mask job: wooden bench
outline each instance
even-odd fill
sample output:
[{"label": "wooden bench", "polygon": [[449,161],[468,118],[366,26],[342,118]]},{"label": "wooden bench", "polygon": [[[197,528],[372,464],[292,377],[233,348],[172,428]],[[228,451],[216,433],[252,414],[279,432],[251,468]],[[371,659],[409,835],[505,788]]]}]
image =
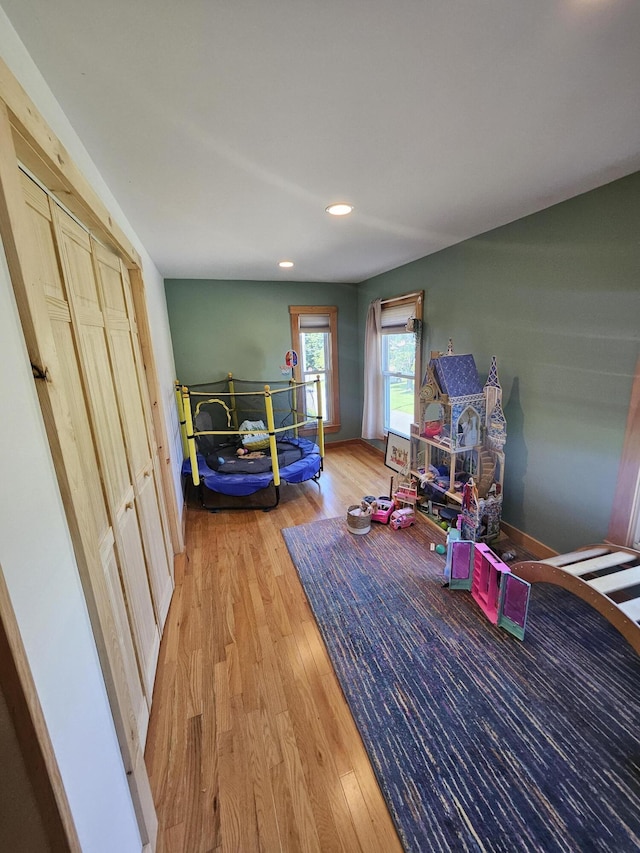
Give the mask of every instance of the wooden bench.
[{"label": "wooden bench", "polygon": [[531,583],[540,582],[552,583],[568,590],[581,598],[601,613],[625,638],[640,655],[640,552],[627,548],[603,544],[587,546],[569,553],[538,561],[522,561],[511,566],[512,573]]}]

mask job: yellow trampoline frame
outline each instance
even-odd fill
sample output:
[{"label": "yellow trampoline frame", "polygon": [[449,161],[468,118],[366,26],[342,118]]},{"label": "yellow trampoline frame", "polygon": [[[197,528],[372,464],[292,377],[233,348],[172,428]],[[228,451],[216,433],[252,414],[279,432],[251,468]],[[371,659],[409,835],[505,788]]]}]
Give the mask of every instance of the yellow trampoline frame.
[{"label": "yellow trampoline frame", "polygon": [[[317,439],[321,460],[324,459],[325,450],[320,377],[301,383],[291,379],[286,388],[272,389],[269,384],[264,384],[264,391],[254,390],[242,393],[235,390],[233,374],[228,373],[226,378],[228,385],[228,392],[199,392],[176,381],[175,387],[176,399],[184,458],[189,458],[191,465],[191,474],[195,487],[200,484],[195,437],[199,435],[235,435],[239,436],[261,434],[265,430],[239,430],[236,401],[238,397],[249,396],[262,396],[264,400],[266,424],[272,461],[273,483],[277,490],[280,485],[280,471],[276,441],[277,434],[293,431],[296,437],[301,430],[312,425],[317,426]],[[197,405],[197,409],[206,402],[217,402],[227,410],[228,420],[234,425],[235,430],[195,430],[192,415],[192,398],[203,398]],[[281,394],[290,394],[290,411],[294,418],[294,422],[279,428],[275,427],[273,397]],[[317,414],[308,418],[299,407],[299,401],[306,388],[315,385],[315,398],[317,402]],[[251,382],[237,379],[238,382]],[[251,384],[261,385],[260,381]]]}]

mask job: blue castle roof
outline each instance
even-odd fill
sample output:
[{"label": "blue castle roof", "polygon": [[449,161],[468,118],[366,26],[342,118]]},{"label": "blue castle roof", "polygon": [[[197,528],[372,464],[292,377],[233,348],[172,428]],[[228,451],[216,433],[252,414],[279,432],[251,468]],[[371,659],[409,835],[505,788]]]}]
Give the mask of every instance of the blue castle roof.
[{"label": "blue castle roof", "polygon": [[483,388],[480,382],[474,358],[470,353],[463,355],[450,355],[442,356],[432,360],[435,376],[442,393],[446,394],[451,398],[470,396],[483,394]]}]

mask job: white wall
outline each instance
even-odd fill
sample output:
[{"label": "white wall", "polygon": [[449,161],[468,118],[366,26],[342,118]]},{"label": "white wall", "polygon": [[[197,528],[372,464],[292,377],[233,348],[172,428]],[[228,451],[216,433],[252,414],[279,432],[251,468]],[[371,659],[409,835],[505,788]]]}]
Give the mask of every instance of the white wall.
[{"label": "white wall", "polygon": [[[84,853],[128,853],[142,848],[72,547],[3,252],[0,245],[0,546],[0,561]],[[0,7],[0,54],[142,257],[154,353],[163,394],[168,435],[179,444],[173,397],[174,367],[162,278],[132,229]],[[174,472],[178,506],[182,506],[178,469],[182,452],[175,456]]]}]

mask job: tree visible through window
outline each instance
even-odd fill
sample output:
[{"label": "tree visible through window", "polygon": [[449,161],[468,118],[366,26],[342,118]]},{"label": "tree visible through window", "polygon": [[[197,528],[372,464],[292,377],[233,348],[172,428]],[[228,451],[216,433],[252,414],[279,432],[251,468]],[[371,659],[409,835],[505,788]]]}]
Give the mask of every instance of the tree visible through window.
[{"label": "tree visible through window", "polygon": [[[305,382],[320,377],[320,385],[322,413],[326,431],[336,431],[340,427],[339,409],[337,350],[337,308],[333,306],[290,306],[292,337],[292,345],[299,358],[298,365],[294,372],[295,380]],[[316,386],[307,386],[304,403],[307,417],[315,417],[318,412],[318,402],[316,396]]]},{"label": "tree visible through window", "polygon": [[[327,403],[327,366],[330,362],[327,351],[330,345],[330,333],[324,332],[307,332],[300,330],[300,344],[302,364],[302,381],[306,382],[320,376],[320,384],[322,408],[322,413],[325,420],[329,421],[331,417],[330,408]],[[306,390],[306,411],[308,416],[317,416],[318,410],[316,387],[308,386]]]},{"label": "tree visible through window", "polygon": [[383,375],[384,423],[385,431],[392,431],[406,436],[410,435],[410,426],[414,419],[416,343],[414,334],[406,333],[384,334],[382,338],[382,371]]}]

